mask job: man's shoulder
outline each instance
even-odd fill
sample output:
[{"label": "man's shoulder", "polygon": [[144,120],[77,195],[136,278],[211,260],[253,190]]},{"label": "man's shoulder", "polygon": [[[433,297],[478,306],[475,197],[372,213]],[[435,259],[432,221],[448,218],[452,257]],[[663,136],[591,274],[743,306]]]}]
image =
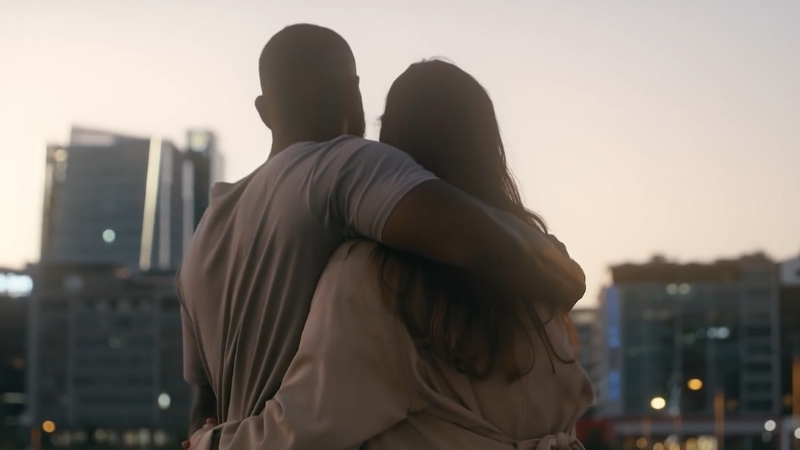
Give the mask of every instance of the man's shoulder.
[{"label": "man's shoulder", "polygon": [[391,154],[405,154],[404,152],[388,144],[377,141],[355,136],[345,135],[336,139],[320,144],[320,148],[329,149],[332,155],[343,156],[348,156],[357,154],[361,155],[380,154],[390,153]]}]

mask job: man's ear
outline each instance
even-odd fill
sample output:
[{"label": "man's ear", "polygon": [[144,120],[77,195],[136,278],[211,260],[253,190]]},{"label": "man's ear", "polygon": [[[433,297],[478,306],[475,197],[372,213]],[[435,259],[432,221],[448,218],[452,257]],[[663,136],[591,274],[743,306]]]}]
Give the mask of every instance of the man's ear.
[{"label": "man's ear", "polygon": [[273,110],[272,105],[270,100],[267,96],[263,95],[259,95],[255,100],[255,106],[263,123],[269,128],[272,129],[274,124],[273,115]]}]

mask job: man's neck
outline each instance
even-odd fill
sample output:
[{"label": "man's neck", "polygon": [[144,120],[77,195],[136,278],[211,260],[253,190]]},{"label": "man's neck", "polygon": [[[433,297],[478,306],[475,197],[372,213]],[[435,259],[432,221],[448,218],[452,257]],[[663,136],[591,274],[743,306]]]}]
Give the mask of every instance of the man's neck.
[{"label": "man's neck", "polygon": [[273,157],[284,150],[290,146],[298,142],[304,142],[300,139],[291,139],[286,137],[276,136],[273,132],[273,137],[271,149],[269,157]]},{"label": "man's neck", "polygon": [[324,133],[291,136],[273,132],[272,135],[273,139],[270,154],[270,158],[276,155],[292,145],[301,142],[326,142],[337,138],[345,133],[336,134]]}]

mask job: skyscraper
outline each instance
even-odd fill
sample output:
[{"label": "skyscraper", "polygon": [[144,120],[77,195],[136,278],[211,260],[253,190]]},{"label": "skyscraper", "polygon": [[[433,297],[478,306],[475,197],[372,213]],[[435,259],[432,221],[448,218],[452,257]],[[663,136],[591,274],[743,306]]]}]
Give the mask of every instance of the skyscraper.
[{"label": "skyscraper", "polygon": [[31,434],[55,445],[86,444],[146,447],[172,445],[186,429],[189,390],[182,376],[182,358],[180,305],[173,280],[194,229],[208,204],[208,191],[217,175],[216,139],[210,131],[189,132],[189,149],[181,152],[174,144],[158,137],[138,138],[74,127],[68,146],[48,146],[41,263],[38,267],[29,309],[27,399],[26,423],[32,427]]},{"label": "skyscraper", "polygon": [[102,264],[51,263],[38,277],[35,294],[30,305],[30,321],[33,326],[29,333],[27,397],[29,401],[28,418],[34,430],[46,422],[54,424],[55,431],[43,437],[52,443],[62,445],[91,443],[116,447],[121,444],[143,448],[168,444],[177,445],[176,436],[185,432],[190,401],[189,387],[182,377],[182,342],[180,308],[174,285],[175,271],[131,272],[127,267]]},{"label": "skyscraper", "polygon": [[26,328],[29,299],[33,284],[32,279],[27,271],[22,272],[0,268],[0,442],[5,444],[22,443],[25,434],[21,426],[21,418],[26,404],[25,389],[26,344]]},{"label": "skyscraper", "polygon": [[783,410],[786,415],[800,414],[800,391],[800,386],[794,386],[800,382],[800,256],[781,263],[779,267],[780,278],[781,344],[781,368],[782,402]]},{"label": "skyscraper", "polygon": [[[593,309],[584,308],[582,309],[573,309],[569,314],[570,318],[575,329],[577,341],[577,360],[589,376],[595,389],[595,395],[597,395],[596,389],[598,376],[596,368],[597,357],[596,346],[597,310]],[[591,417],[594,413],[594,406],[587,411],[585,417]]]},{"label": "skyscraper", "polygon": [[42,261],[61,263],[105,263],[122,264],[146,270],[153,268],[167,269],[177,267],[180,263],[185,245],[196,224],[194,214],[184,214],[185,208],[202,209],[195,200],[195,183],[204,183],[203,178],[189,173],[194,171],[191,161],[170,142],[157,137],[138,138],[73,127],[69,146],[48,146],[47,155],[46,190],[42,240]]},{"label": "skyscraper", "polygon": [[192,164],[185,167],[184,180],[191,178],[193,185],[191,206],[193,210],[191,215],[196,228],[209,203],[209,193],[213,182],[221,181],[222,159],[217,147],[217,137],[213,132],[202,129],[192,129],[187,132],[187,157]]}]

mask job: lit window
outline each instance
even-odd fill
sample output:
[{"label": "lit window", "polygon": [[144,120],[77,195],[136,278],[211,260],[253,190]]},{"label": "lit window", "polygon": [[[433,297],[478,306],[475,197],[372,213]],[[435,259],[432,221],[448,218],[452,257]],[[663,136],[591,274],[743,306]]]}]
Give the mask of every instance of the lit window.
[{"label": "lit window", "polygon": [[671,284],[667,286],[667,290],[666,288],[668,294],[673,295],[677,293],[678,291],[678,286],[675,284]]},{"label": "lit window", "polygon": [[102,236],[103,240],[107,243],[111,243],[115,241],[116,237],[116,235],[114,231],[110,229],[105,229],[107,230],[103,231]]},{"label": "lit window", "polygon": [[97,429],[94,433],[94,438],[96,442],[101,443],[105,443],[108,439],[108,434],[106,430],[102,429]]},{"label": "lit window", "polygon": [[149,446],[151,441],[151,433],[149,429],[144,428],[139,430],[138,435],[138,441],[139,445],[144,446]]},{"label": "lit window", "polygon": [[54,422],[47,420],[42,423],[42,428],[45,433],[52,433],[55,431],[56,427]]},{"label": "lit window", "polygon": [[109,338],[108,343],[109,347],[116,349],[121,348],[123,345],[123,341],[120,339],[113,336]]},{"label": "lit window", "polygon": [[59,148],[53,152],[53,156],[54,160],[58,162],[65,162],[68,156],[67,152],[65,149]]},{"label": "lit window", "polygon": [[724,340],[729,338],[731,334],[730,328],[726,327],[712,327],[707,330],[707,334],[708,338],[713,339],[720,339]]},{"label": "lit window", "polygon": [[167,410],[169,408],[171,404],[171,400],[170,396],[166,393],[161,393],[158,398],[158,404],[159,408],[163,410]]},{"label": "lit window", "polygon": [[687,384],[688,388],[693,391],[698,391],[703,388],[703,384],[702,380],[698,379],[690,379]]},{"label": "lit window", "polygon": [[662,397],[656,397],[652,399],[650,404],[653,409],[657,410],[661,410],[665,408],[666,404],[666,400]]},{"label": "lit window", "polygon": [[156,430],[153,437],[153,441],[155,445],[161,447],[166,445],[168,441],[168,437],[166,433],[162,430]]}]

